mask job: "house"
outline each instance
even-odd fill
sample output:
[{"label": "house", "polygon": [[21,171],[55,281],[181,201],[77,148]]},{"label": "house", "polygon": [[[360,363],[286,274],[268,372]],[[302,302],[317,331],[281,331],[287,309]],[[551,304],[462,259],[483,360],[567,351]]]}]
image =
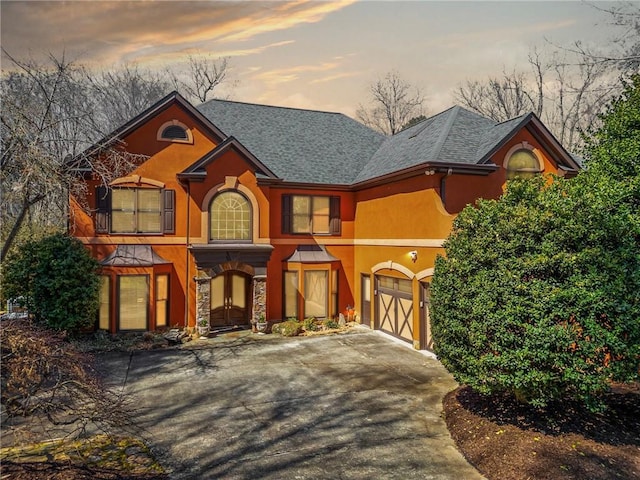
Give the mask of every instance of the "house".
[{"label": "house", "polygon": [[[135,165],[105,186],[100,173],[85,164],[86,199],[71,198],[72,234],[81,240],[102,265],[101,304],[97,327],[111,332],[192,326],[206,320],[214,327],[245,325],[262,316],[273,322],[292,317],[334,317],[351,306],[361,323],[384,331],[424,350],[432,347],[429,323],[429,285],[436,255],[443,253],[442,244],[449,233],[456,213],[479,198],[498,198],[508,177],[546,172],[573,176],[580,166],[533,113],[498,123],[456,106],[388,138],[341,114],[216,100],[194,107],[175,91],[121,127],[103,142],[136,155]],[[98,159],[104,150],[96,146],[86,154]]]}]

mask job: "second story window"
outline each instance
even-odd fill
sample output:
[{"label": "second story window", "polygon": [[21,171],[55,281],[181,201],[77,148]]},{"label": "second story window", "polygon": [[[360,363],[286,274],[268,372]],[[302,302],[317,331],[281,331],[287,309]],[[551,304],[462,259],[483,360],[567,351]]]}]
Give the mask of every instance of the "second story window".
[{"label": "second story window", "polygon": [[111,227],[112,233],[161,233],[162,208],[161,203],[161,189],[118,188],[112,190]]},{"label": "second story window", "polygon": [[302,234],[335,235],[339,235],[341,230],[340,211],[340,198],[327,196],[289,195],[284,195],[282,205],[282,229],[283,233]]},{"label": "second story window", "polygon": [[96,233],[127,234],[148,234],[175,233],[175,191],[161,188],[144,188],[124,187],[108,188],[101,186],[96,188],[96,208],[95,221]]},{"label": "second story window", "polygon": [[217,195],[211,203],[210,208],[210,240],[216,241],[235,240],[233,241],[251,240],[251,208],[247,199],[239,193],[234,191],[226,191]]}]

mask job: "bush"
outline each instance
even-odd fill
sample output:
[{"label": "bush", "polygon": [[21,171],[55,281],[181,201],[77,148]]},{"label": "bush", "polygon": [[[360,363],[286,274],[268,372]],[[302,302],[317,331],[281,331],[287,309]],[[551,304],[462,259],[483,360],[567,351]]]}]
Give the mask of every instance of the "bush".
[{"label": "bush", "polygon": [[309,317],[311,318],[306,318],[303,322],[303,329],[306,331],[317,331],[318,329],[317,320],[313,317]]},{"label": "bush", "polygon": [[287,321],[276,324],[272,326],[272,333],[276,333],[286,337],[291,337],[296,336],[300,334],[302,330],[302,324],[294,320],[287,320]]},{"label": "bush", "polygon": [[3,265],[3,294],[6,298],[25,297],[28,308],[37,321],[55,329],[72,331],[94,324],[99,303],[99,279],[98,272],[99,264],[89,254],[86,248],[77,240],[63,234],[55,234],[41,239],[28,241],[19,246],[14,253]]},{"label": "bush", "polygon": [[330,318],[328,318],[323,321],[323,325],[325,329],[335,329],[339,328],[339,327],[338,323],[334,320]]},{"label": "bush", "polygon": [[437,258],[432,286],[432,325],[435,349],[442,362],[458,381],[484,394],[507,392],[535,406],[543,406],[552,401],[572,396],[594,410],[600,407],[599,396],[609,389],[610,381],[632,381],[637,379],[640,353],[640,260],[637,243],[629,228],[630,209],[624,191],[581,174],[578,178],[566,181],[556,178],[550,185],[545,178],[509,182],[506,193],[500,200],[480,201],[476,207],[466,207],[455,220],[452,233],[445,243],[446,257]]}]

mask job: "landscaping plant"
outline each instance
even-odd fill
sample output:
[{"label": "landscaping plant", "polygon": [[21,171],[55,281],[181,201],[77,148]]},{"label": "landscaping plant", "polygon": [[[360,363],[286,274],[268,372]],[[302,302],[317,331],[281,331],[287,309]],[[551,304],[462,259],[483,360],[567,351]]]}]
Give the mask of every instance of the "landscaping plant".
[{"label": "landscaping plant", "polygon": [[94,324],[99,303],[99,279],[98,272],[99,264],[91,256],[81,242],[66,235],[58,233],[40,239],[27,241],[19,246],[3,265],[3,295],[5,299],[20,297],[25,299],[29,312],[33,314],[36,321],[55,329],[73,331]]},{"label": "landscaping plant", "polygon": [[640,351],[640,77],[635,77],[601,118],[603,124],[587,137],[585,154],[588,169],[573,179],[551,178],[509,181],[505,193],[499,200],[481,201],[464,209],[455,220],[452,232],[445,244],[446,256],[437,258],[432,286],[432,326],[436,353],[458,381],[486,394],[505,392],[535,406],[543,406],[554,400],[573,398],[595,410],[601,407],[600,395],[609,390],[611,381],[627,382],[639,380]]}]

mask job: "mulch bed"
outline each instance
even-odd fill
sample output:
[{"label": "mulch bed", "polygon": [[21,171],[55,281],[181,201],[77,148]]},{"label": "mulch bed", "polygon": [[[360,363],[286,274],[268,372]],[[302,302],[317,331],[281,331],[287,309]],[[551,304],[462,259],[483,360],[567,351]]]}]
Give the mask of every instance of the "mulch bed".
[{"label": "mulch bed", "polygon": [[126,472],[113,468],[104,468],[50,461],[45,462],[17,463],[3,460],[1,468],[2,480],[123,480],[165,480],[169,478],[166,474],[153,473],[131,472]]},{"label": "mulch bed", "polygon": [[490,480],[506,479],[517,480],[539,479],[572,480],[594,479],[605,480],[640,479],[640,391],[636,388],[620,390],[607,396],[607,410],[601,414],[592,414],[583,407],[567,402],[539,410],[517,403],[514,398],[479,395],[466,386],[448,393],[443,402],[445,421],[458,448],[472,465]]}]

